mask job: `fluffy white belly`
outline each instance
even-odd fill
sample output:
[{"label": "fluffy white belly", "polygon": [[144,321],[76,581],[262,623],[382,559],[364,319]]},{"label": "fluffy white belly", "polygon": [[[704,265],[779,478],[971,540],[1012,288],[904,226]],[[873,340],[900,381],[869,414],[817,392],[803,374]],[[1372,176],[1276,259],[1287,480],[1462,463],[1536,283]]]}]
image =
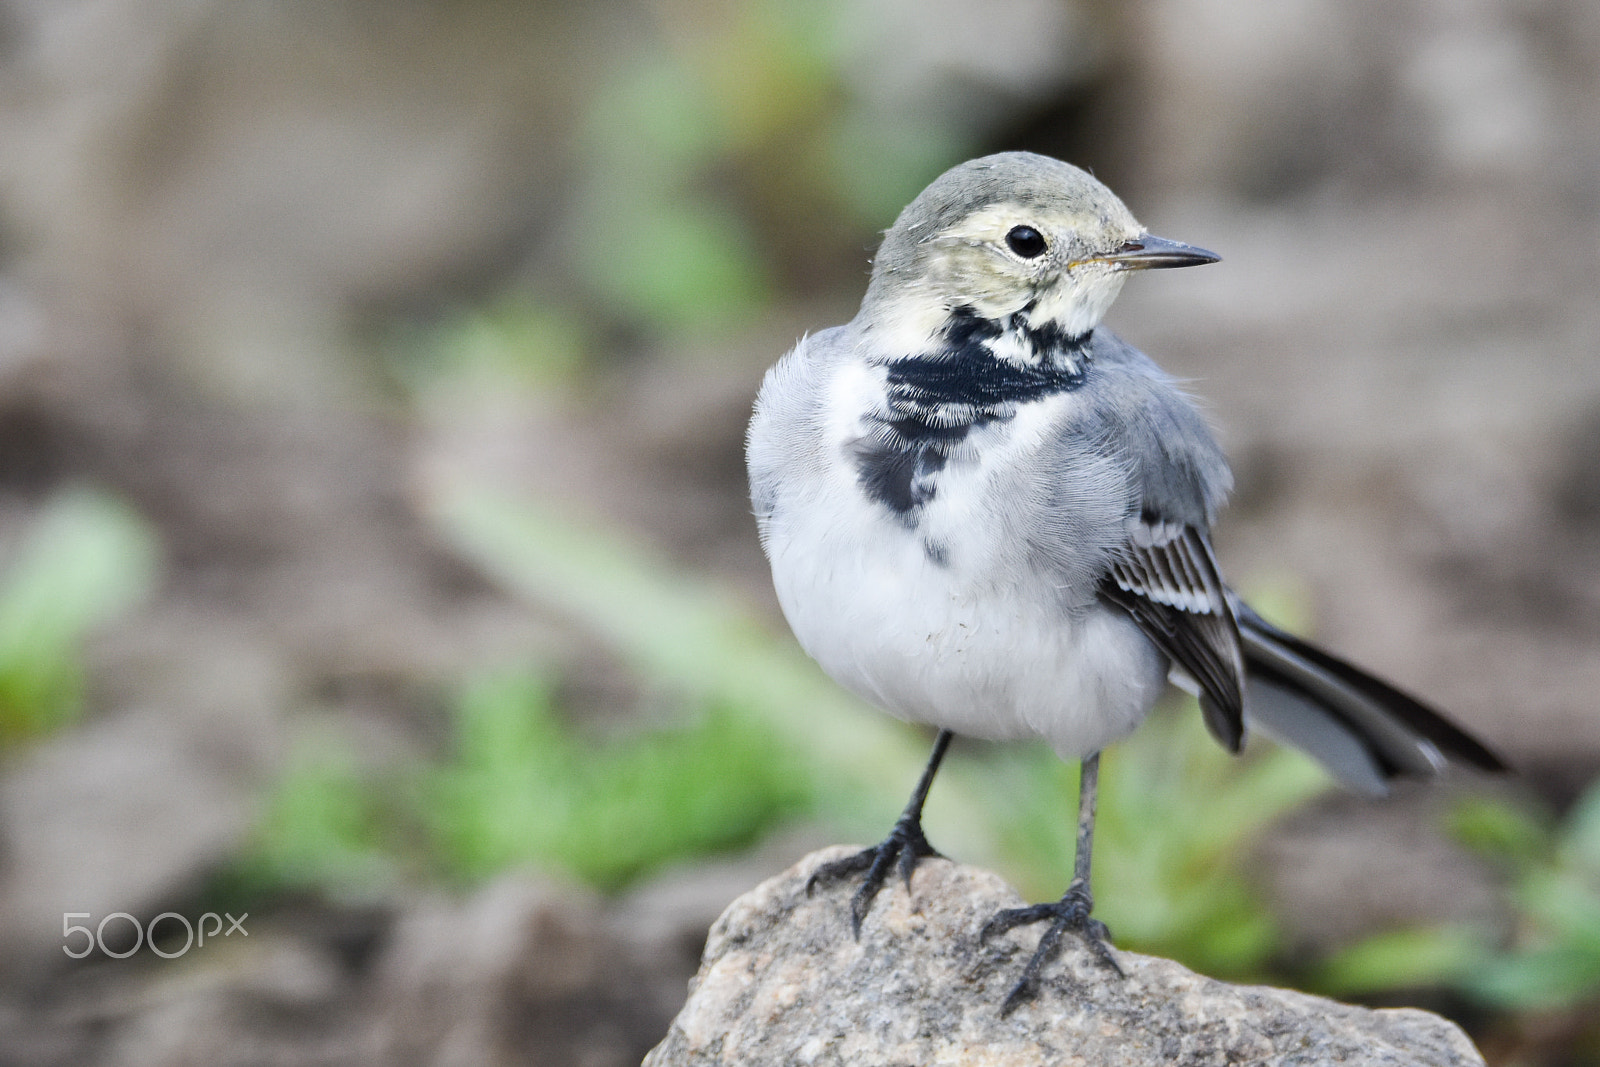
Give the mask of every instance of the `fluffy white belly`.
[{"label": "fluffy white belly", "polygon": [[1155,649],[1122,612],[1096,604],[1069,612],[1053,590],[963,571],[961,545],[951,545],[951,563],[934,562],[915,533],[862,507],[804,524],[808,529],[775,530],[769,542],[777,595],[801,646],[840,684],[896,716],[988,739],[1043,737],[1065,758],[1081,758],[1128,734],[1141,721],[1165,685],[1166,665]]}]

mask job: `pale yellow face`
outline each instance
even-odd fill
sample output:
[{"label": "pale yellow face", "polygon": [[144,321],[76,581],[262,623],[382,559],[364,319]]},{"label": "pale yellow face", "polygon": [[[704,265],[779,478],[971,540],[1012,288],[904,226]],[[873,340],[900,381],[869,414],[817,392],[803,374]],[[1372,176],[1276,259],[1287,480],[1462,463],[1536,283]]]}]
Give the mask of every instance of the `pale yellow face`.
[{"label": "pale yellow face", "polygon": [[1074,335],[1096,326],[1121,289],[1127,274],[1102,258],[1139,235],[1142,228],[1121,203],[1111,197],[1112,211],[1085,212],[1066,205],[1001,202],[980,208],[939,234],[930,236],[923,261],[926,295],[947,306],[968,305],[985,317],[1002,317],[1031,306],[1036,320],[1053,319]]},{"label": "pale yellow face", "polygon": [[880,250],[863,313],[874,320],[932,328],[955,307],[969,307],[985,318],[999,318],[1027,309],[1033,322],[1053,321],[1072,336],[1089,331],[1099,323],[1125,281],[1125,270],[1106,258],[1143,233],[1137,219],[1107,187],[1082,170],[1044,157],[1010,153],[967,163],[942,175],[902,213]]}]

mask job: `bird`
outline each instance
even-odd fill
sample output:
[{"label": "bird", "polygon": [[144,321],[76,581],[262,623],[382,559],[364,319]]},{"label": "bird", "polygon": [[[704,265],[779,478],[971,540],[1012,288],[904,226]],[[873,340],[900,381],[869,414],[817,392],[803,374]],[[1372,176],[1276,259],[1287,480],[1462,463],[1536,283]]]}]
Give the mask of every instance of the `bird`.
[{"label": "bird", "polygon": [[1081,763],[1074,877],[1060,900],[1000,912],[980,931],[983,941],[1030,924],[1049,923],[1000,1010],[1005,1014],[1032,997],[1063,936],[1076,935],[1114,972],[1108,929],[1091,915],[1090,871],[1100,752],[1138,727],[1169,682],[1194,692],[1210,735],[1237,754],[1250,727],[1302,749],[1350,788],[1380,796],[1395,776],[1435,776],[1451,763],[1504,771],[1499,755],[1421,700],[1261,618],[1223,580],[1209,535],[1233,483],[1227,459],[1195,401],[1148,357],[1101,324],[1131,272],[1215,264],[1218,254],[1149,233],[1109,188],[1080,167],[1030,152],[1005,152],[967,161],[938,176],[898,216],[878,247],[858,314],[848,323],[805,336],[764,375],[745,440],[751,502],[781,609],[800,645],[837,683],[893,716],[937,729],[933,750],[907,805],[884,842],[818,869],[807,887],[862,876],[849,908],[855,937],[882,885],[896,869],[909,889],[917,861],[936,854],[921,826],[923,804],[954,735],[997,740],[1043,738],[1062,759]]}]

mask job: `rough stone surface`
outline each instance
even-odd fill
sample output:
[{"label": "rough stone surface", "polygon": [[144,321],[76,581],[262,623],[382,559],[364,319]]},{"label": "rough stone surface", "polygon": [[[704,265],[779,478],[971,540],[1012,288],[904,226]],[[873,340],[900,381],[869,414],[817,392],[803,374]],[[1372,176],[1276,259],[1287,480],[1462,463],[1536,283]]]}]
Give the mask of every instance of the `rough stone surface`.
[{"label": "rough stone surface", "polygon": [[806,894],[806,878],[819,864],[847,852],[834,848],[816,853],[736,900],[714,925],[687,1003],[660,1045],[645,1058],[646,1067],[685,1067],[714,1064],[1031,1064],[1275,1064],[1452,1065],[1484,1063],[1464,1034],[1450,1022],[1418,1010],[1370,1010],[1287,990],[1231,985],[1192,973],[1172,961],[1117,952],[1127,978],[1117,979],[1074,942],[1048,969],[1037,999],[1003,1019],[997,1009],[1042,929],[1022,929],[985,945],[976,934],[995,910],[1019,904],[1018,894],[995,874],[937,859],[920,864],[909,896],[897,882],[880,894],[857,942],[849,936],[846,887]]}]

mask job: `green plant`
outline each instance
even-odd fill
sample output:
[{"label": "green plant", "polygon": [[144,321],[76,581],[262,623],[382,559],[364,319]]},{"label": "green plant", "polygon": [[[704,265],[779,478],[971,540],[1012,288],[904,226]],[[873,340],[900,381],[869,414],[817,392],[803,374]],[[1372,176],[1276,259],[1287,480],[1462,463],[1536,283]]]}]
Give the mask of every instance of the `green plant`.
[{"label": "green plant", "polygon": [[546,686],[533,676],[511,674],[481,679],[467,687],[458,704],[454,750],[448,763],[423,775],[421,809],[432,849],[450,875],[476,880],[512,866],[529,863],[560,867],[600,888],[612,889],[671,861],[747,845],[773,824],[810,807],[810,785],[797,761],[753,718],[713,706],[684,724],[600,743],[581,738],[558,719]]},{"label": "green plant", "polygon": [[274,792],[253,844],[227,881],[240,893],[293,887],[361,897],[405,877],[476,883],[518,865],[561,869],[596,887],[613,890],[667,863],[747,844],[777,822],[810,809],[813,790],[800,765],[767,729],[749,717],[712,706],[680,723],[599,742],[582,736],[563,721],[544,681],[534,674],[509,672],[476,678],[463,686],[454,703],[450,751],[437,763],[383,770],[363,768],[339,743],[326,740],[302,745]]},{"label": "green plant", "polygon": [[92,629],[134,606],[154,585],[158,555],[156,538],[147,525],[127,505],[99,491],[72,487],[49,498],[13,555],[0,582],[0,749],[60,728],[80,716],[84,701],[82,643]]},{"label": "green plant", "polygon": [[1367,994],[1432,986],[1453,988],[1489,1008],[1515,1013],[1571,1011],[1600,1000],[1600,784],[1597,780],[1559,822],[1529,803],[1484,796],[1467,797],[1453,808],[1449,825],[1454,837],[1502,870],[1515,923],[1511,943],[1497,947],[1490,932],[1478,925],[1460,923],[1379,933],[1345,949],[1319,966],[1314,981],[1320,989],[1337,995]]},{"label": "green plant", "polygon": [[223,893],[246,900],[281,889],[325,891],[340,897],[361,897],[379,893],[397,881],[403,871],[418,864],[418,857],[406,854],[403,809],[396,799],[398,783],[363,769],[339,741],[304,738],[291,754],[285,771],[273,790],[247,850],[218,881]]},{"label": "green plant", "polygon": [[1344,997],[1379,995],[1409,990],[1455,986],[1488,956],[1488,947],[1484,932],[1472,924],[1450,923],[1441,925],[1393,929],[1369,935],[1320,961],[1308,974],[1308,984],[1325,995]]},{"label": "green plant", "polygon": [[701,335],[747,319],[770,301],[773,277],[804,272],[807,259],[860,245],[863,232],[883,226],[934,175],[961,156],[972,119],[956,110],[932,111],[906,106],[884,115],[852,89],[851,67],[862,60],[851,40],[862,33],[867,15],[835,0],[756,0],[727,9],[725,17],[686,26],[667,16],[669,39],[619,69],[586,116],[579,141],[580,175],[568,233],[571,263],[591,302],[627,324],[670,336]]},{"label": "green plant", "polygon": [[1466,992],[1493,1006],[1515,1010],[1561,1010],[1600,1000],[1600,780],[1595,781],[1560,823],[1504,801],[1478,798],[1463,803],[1454,815],[1454,828],[1461,839],[1502,866],[1508,873],[1517,922],[1513,945],[1504,951],[1494,953],[1460,976],[1460,985]]}]

